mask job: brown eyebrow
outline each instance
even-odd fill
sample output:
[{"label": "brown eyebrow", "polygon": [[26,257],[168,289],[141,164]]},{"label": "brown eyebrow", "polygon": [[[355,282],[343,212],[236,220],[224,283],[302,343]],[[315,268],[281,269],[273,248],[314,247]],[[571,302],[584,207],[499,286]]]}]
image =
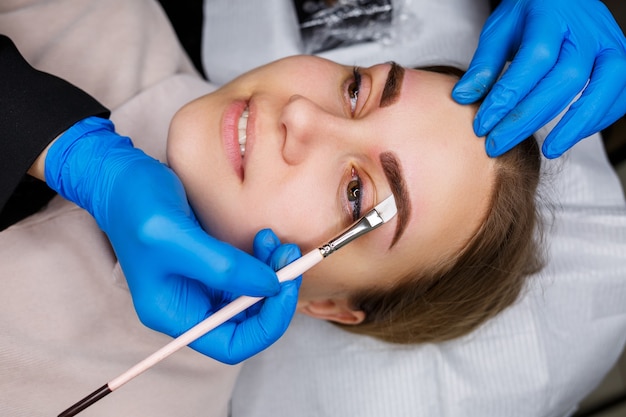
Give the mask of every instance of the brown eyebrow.
[{"label": "brown eyebrow", "polygon": [[379,107],[384,107],[388,106],[392,104],[398,99],[400,91],[402,86],[405,69],[401,66],[394,62],[390,62],[391,66],[389,71],[387,77],[380,100]]},{"label": "brown eyebrow", "polygon": [[388,181],[396,202],[398,219],[396,225],[396,229],[391,243],[389,249],[394,246],[402,235],[407,225],[411,215],[411,204],[407,185],[403,175],[401,167],[397,157],[394,153],[388,151],[380,154],[379,157],[383,170]]}]

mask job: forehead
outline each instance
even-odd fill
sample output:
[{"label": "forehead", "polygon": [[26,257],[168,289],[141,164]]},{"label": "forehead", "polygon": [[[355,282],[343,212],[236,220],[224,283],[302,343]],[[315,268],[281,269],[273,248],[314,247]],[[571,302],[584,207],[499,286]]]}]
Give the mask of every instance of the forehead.
[{"label": "forehead", "polygon": [[422,260],[427,264],[456,255],[477,230],[482,222],[489,205],[495,169],[495,161],[487,156],[484,147],[484,138],[477,138],[472,128],[476,106],[462,106],[453,101],[450,94],[457,77],[426,71],[407,71],[402,99],[406,108],[413,114],[405,117],[410,121],[408,141],[413,143],[415,151],[403,160],[412,192],[413,216],[407,232],[414,247],[421,247]]}]

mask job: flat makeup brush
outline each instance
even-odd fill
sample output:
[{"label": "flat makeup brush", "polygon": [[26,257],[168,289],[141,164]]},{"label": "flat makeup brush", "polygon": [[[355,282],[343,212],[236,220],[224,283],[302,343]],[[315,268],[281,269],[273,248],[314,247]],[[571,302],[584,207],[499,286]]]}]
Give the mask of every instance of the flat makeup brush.
[{"label": "flat makeup brush", "polygon": [[[189,344],[259,301],[264,297],[257,297],[241,296],[228,304],[134,366],[79,401],[61,413],[57,417],[69,417],[74,416],[169,356],[183,347]],[[276,272],[279,282],[283,282],[294,279],[313,267],[323,259],[357,238],[391,220],[397,214],[397,210],[393,194],[384,200],[337,236],[320,247],[309,252]]]}]

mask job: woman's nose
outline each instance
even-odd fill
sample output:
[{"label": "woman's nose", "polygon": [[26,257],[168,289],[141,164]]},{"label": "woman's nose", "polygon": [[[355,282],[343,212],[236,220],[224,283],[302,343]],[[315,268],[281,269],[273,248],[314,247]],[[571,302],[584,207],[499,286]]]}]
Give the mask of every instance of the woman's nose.
[{"label": "woman's nose", "polygon": [[302,96],[294,95],[284,107],[281,114],[280,122],[285,134],[285,140],[283,150],[283,156],[286,162],[292,165],[299,164],[316,150],[321,149],[335,141],[338,121],[337,117],[326,111],[312,101]]}]

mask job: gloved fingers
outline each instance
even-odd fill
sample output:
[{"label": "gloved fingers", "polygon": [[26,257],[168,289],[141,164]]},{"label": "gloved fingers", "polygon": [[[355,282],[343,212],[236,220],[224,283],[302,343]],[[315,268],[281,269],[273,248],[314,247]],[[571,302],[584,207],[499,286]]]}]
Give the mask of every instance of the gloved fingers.
[{"label": "gloved fingers", "polygon": [[[560,113],[584,87],[588,79],[593,60],[581,55],[574,45],[567,40],[563,45],[559,60],[554,67],[537,85],[503,120],[499,122],[487,136],[486,147],[487,154],[493,157],[501,155],[532,134]],[[551,96],[550,100],[545,99],[547,95]]]},{"label": "gloved fingers", "polygon": [[[290,263],[301,257],[301,253],[299,247],[294,244],[281,244],[283,245],[276,246],[272,252],[269,259],[266,261],[273,270],[278,271]],[[247,316],[256,315],[263,304],[258,303],[250,308],[246,311]],[[279,239],[270,231],[277,241]]]},{"label": "gloved fingers", "polygon": [[542,148],[544,155],[549,158],[557,158],[579,141],[607,127],[626,113],[626,63],[626,57],[621,51],[607,50],[598,56],[589,82],[582,94],[570,107],[563,117],[546,138]]},{"label": "gloved fingers", "polygon": [[280,240],[278,238],[271,229],[261,229],[256,235],[253,242],[253,252],[255,257],[264,263],[269,264],[270,257],[275,250],[280,244]]},{"label": "gloved fingers", "polygon": [[[279,246],[272,252],[271,257],[268,262],[271,268],[277,271],[283,268],[292,262],[301,257],[301,253],[299,247],[294,244],[283,244]],[[257,304],[248,309],[248,317],[257,314],[264,305],[264,303],[257,303]],[[297,287],[299,288],[302,279],[302,275],[294,279],[297,283]]]},{"label": "gloved fingers", "polygon": [[533,18],[529,18],[518,50],[508,68],[486,96],[478,111],[474,121],[474,130],[478,136],[483,136],[488,133],[538,85],[550,72],[558,61],[562,60],[564,35],[559,27],[551,22],[546,22],[547,16],[539,14]]},{"label": "gloved fingers", "polygon": [[171,277],[157,285],[148,285],[144,291],[131,291],[135,310],[141,322],[146,326],[154,330],[176,337],[204,319],[209,311],[215,311],[232,300],[230,293],[208,289],[200,282],[182,277]]},{"label": "gloved fingers", "polygon": [[208,235],[198,225],[189,223],[184,229],[184,233],[178,233],[171,237],[171,247],[168,253],[168,265],[172,273],[176,273],[186,277],[198,280],[210,288],[252,296],[271,296],[277,294],[280,288],[276,275],[268,265],[241,250]]},{"label": "gloved fingers", "polygon": [[[285,244],[281,245],[277,236],[269,229],[265,229],[256,234],[255,241],[255,251],[266,251],[268,258],[264,260],[275,272],[301,256],[299,248],[293,244]],[[186,307],[192,311],[205,311],[213,306],[215,311],[220,307],[233,300],[236,296],[229,292],[219,291],[212,289],[197,289],[197,291],[190,293],[186,295]],[[251,316],[257,314],[263,303],[257,303],[231,319],[233,322],[240,322]],[[198,298],[198,294],[204,292],[211,292],[210,305],[205,307],[205,300],[202,299],[197,302],[197,306],[192,306],[194,299]],[[218,300],[216,293],[220,296]]]},{"label": "gloved fingers", "polygon": [[294,244],[284,244],[277,247],[272,254],[269,263],[270,267],[277,271],[285,266],[290,263],[301,257],[301,253],[299,247]]},{"label": "gloved fingers", "polygon": [[236,364],[256,354],[270,346],[284,334],[295,312],[297,303],[300,280],[289,281],[282,284],[280,293],[276,296],[267,298],[259,302],[261,306],[257,314],[239,323],[231,321],[227,322],[190,344],[192,348],[221,362],[229,364]]},{"label": "gloved fingers", "polygon": [[[281,290],[278,295],[264,299],[249,308],[245,313],[217,328],[190,346],[195,349],[224,363],[237,363],[263,350],[279,338],[286,330],[296,309],[298,296],[298,291],[301,281],[301,276],[296,279],[281,284]],[[299,248],[293,244],[284,244],[275,248],[270,257],[269,262],[272,268],[278,270],[301,256]]]},{"label": "gloved fingers", "polygon": [[467,71],[456,84],[452,91],[452,98],[460,104],[468,104],[473,103],[484,97],[497,80],[506,63],[516,46],[515,28],[517,16],[499,7],[487,20],[482,30],[477,47]]}]

